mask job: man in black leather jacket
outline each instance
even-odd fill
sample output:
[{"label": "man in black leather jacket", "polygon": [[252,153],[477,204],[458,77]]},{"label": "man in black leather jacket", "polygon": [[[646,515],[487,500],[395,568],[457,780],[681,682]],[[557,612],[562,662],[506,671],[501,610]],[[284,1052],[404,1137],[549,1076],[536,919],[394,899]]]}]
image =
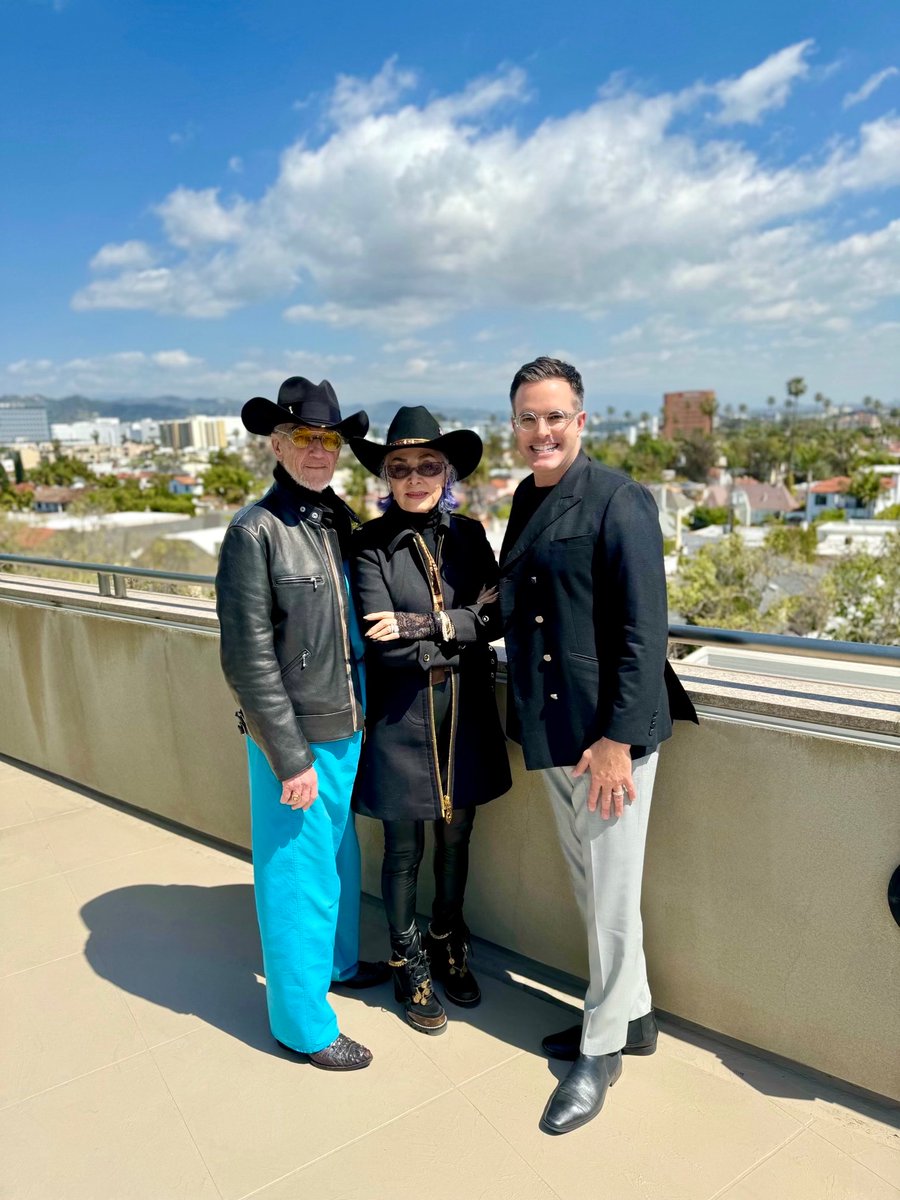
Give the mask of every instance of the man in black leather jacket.
[{"label": "man in black leather jacket", "polygon": [[332,385],[293,377],[280,386],[277,404],[257,396],[244,405],[241,418],[249,432],[270,436],[277,461],[274,485],[261,500],[237,512],[224,536],[217,577],[222,669],[238,704],[240,730],[247,733],[256,903],[262,941],[270,1026],[277,1042],[326,1070],[352,1070],[369,1065],[370,1050],[340,1033],[327,993],[332,981],[352,987],[375,985],[388,977],[387,965],[358,962],[359,851],[349,805],[363,735],[359,664],[363,651],[342,565],[357,517],[329,487],[343,440],[365,434],[369,419],[361,412],[343,420]]},{"label": "man in black leather jacket", "polygon": [[508,660],[509,734],[522,744],[526,767],[542,771],[581,910],[585,913],[591,971],[583,1024],[543,1039],[547,1053],[575,1064],[547,1103],[541,1125],[547,1132],[562,1134],[583,1125],[601,1110],[607,1090],[621,1072],[621,1053],[652,1054],[656,1033],[642,945],[640,900],[644,849],[659,743],[672,735],[672,718],[696,719],[692,704],[666,661],[668,620],[661,536],[656,505],[645,487],[587,457],[580,447],[585,418],[581,375],[570,364],[543,357],[517,371],[510,393],[517,450],[533,473],[517,487],[500,558],[500,598]]}]

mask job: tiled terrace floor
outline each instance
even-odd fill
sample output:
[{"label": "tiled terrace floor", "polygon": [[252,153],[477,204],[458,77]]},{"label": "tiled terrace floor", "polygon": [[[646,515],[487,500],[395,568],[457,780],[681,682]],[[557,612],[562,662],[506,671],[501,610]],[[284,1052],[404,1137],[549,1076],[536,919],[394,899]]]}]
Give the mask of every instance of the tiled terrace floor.
[{"label": "tiled terrace floor", "polygon": [[[475,1011],[453,1013],[449,1032],[435,1039],[416,1034],[398,1017],[387,985],[365,994],[334,996],[343,1028],[375,1050],[373,1067],[342,1078],[316,1070],[281,1054],[267,1034],[249,867],[246,862],[98,802],[86,794],[0,760],[0,994],[0,1195],[15,1200],[155,1200],[258,1197],[262,1200],[436,1200],[572,1198],[600,1200],[882,1200],[900,1196],[900,1143],[895,1112],[860,1101],[813,1079],[669,1025],[653,1058],[630,1059],[600,1119],[572,1135],[554,1139],[539,1132],[538,1117],[560,1071],[538,1053],[541,1034],[571,1022],[565,1009],[499,978],[484,977],[485,1002]],[[383,953],[377,909],[364,905],[364,950],[373,958]]]}]

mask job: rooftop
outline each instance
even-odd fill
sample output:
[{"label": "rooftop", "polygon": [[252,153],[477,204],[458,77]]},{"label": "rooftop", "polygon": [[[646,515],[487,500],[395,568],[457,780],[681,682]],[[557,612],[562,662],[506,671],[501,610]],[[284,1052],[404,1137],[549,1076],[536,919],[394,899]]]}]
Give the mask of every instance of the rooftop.
[{"label": "rooftop", "polygon": [[[485,1001],[474,1011],[453,1011],[447,1034],[431,1039],[412,1031],[397,1014],[389,987],[333,997],[343,1029],[374,1049],[373,1067],[345,1078],[318,1071],[281,1052],[268,1035],[249,866],[246,858],[211,846],[158,821],[136,816],[93,792],[0,757],[0,968],[4,1013],[0,1043],[0,1126],[6,1194],[19,1200],[151,1200],[259,1197],[263,1200],[381,1200],[414,1193],[432,1198],[672,1200],[881,1200],[900,1196],[900,1141],[896,1110],[831,1086],[815,1076],[662,1019],[659,1051],[651,1059],[631,1059],[599,1119],[559,1140],[540,1133],[537,1118],[565,1064],[550,1064],[540,1055],[540,1036],[572,1022],[575,992],[571,977],[535,972],[533,962],[478,942],[475,961],[484,985]],[[378,958],[385,952],[379,906],[363,900],[363,953]]]}]

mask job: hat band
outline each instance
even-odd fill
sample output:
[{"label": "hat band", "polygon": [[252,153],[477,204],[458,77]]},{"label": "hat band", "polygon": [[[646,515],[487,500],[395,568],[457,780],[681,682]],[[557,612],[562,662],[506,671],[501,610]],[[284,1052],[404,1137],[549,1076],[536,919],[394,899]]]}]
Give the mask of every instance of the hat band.
[{"label": "hat band", "polygon": [[[397,439],[389,443],[386,448],[389,449],[398,446],[421,444],[427,443],[436,440],[433,438],[407,438],[403,439]],[[436,437],[442,436],[441,434],[437,434]]]}]

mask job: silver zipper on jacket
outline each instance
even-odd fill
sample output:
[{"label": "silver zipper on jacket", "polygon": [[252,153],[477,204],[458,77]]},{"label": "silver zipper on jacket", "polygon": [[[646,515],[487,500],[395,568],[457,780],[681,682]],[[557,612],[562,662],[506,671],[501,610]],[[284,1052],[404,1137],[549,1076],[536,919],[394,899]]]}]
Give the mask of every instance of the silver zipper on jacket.
[{"label": "silver zipper on jacket", "polygon": [[311,576],[294,576],[280,577],[275,579],[275,584],[306,583],[311,584],[314,591],[325,582],[325,577],[321,575],[313,575]]}]

